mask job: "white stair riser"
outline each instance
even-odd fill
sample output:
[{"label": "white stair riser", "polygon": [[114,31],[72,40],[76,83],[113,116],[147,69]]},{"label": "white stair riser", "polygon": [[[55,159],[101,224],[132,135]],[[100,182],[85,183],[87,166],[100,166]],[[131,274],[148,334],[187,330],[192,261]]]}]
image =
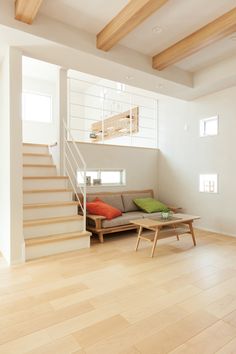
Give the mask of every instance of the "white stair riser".
[{"label": "white stair riser", "polygon": [[31,153],[44,154],[48,154],[49,152],[49,150],[47,146],[28,145],[23,145],[23,153]]},{"label": "white stair riser", "polygon": [[50,189],[64,189],[68,188],[68,180],[66,179],[26,179],[24,180],[23,181],[23,190],[31,190]]},{"label": "white stair riser", "polygon": [[26,204],[31,204],[46,203],[59,202],[63,202],[72,201],[73,200],[72,193],[73,192],[43,192],[41,193],[24,193],[23,199],[23,203]]},{"label": "white stair riser", "polygon": [[56,176],[57,174],[56,168],[54,167],[24,167],[23,170],[23,176],[29,177],[32,176]]},{"label": "white stair riser", "polygon": [[53,163],[51,155],[45,156],[36,156],[24,155],[23,158],[23,164],[46,164],[51,165]]},{"label": "white stair riser", "polygon": [[74,216],[78,214],[78,209],[77,205],[71,205],[65,206],[61,205],[63,206],[49,207],[24,209],[23,216],[24,220],[35,220],[49,218],[55,217]]},{"label": "white stair riser", "polygon": [[89,248],[90,246],[90,236],[86,236],[84,237],[80,237],[80,238],[62,241],[55,242],[51,243],[47,243],[39,245],[31,246],[27,246],[25,250],[26,258],[26,260],[28,260],[42,257],[71,251],[75,251],[81,249]]},{"label": "white stair riser", "polygon": [[24,227],[24,235],[25,239],[29,238],[40,237],[56,234],[60,234],[83,231],[83,221],[82,219],[80,220],[63,222],[59,223],[53,223],[42,225],[32,226],[28,227]]}]

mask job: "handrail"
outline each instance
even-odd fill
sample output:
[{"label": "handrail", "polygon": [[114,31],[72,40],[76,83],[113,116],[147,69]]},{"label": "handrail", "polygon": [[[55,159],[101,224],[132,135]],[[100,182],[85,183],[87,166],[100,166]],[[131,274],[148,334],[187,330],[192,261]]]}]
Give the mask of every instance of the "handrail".
[{"label": "handrail", "polygon": [[57,146],[58,144],[59,143],[55,142],[51,144],[50,143],[49,148],[51,148]]},{"label": "handrail", "polygon": [[[63,147],[64,161],[64,172],[68,177],[83,214],[83,218],[84,232],[86,229],[86,164],[84,159],[71,133],[71,130],[68,128],[65,120],[63,120],[63,125],[65,134],[64,135]],[[83,185],[76,184],[77,176],[77,171],[83,171]],[[80,199],[78,192],[78,187],[83,197],[83,205]],[[68,138],[69,137],[72,144],[74,148],[74,152],[69,143]],[[68,165],[69,169],[65,166]],[[69,154],[66,152],[69,151]],[[72,165],[75,164],[75,166]],[[82,164],[82,169],[81,167]]]}]

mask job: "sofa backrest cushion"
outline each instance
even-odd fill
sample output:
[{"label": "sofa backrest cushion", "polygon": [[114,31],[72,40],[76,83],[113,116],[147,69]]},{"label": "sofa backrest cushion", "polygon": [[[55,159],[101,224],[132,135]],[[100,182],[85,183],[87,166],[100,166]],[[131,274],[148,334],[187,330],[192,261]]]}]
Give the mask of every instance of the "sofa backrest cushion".
[{"label": "sofa backrest cushion", "polygon": [[89,213],[90,214],[103,216],[108,220],[110,220],[119,216],[122,216],[122,212],[118,209],[104,202],[98,198],[94,198],[96,199],[92,202],[87,202],[86,205],[87,209]]},{"label": "sofa backrest cushion", "polygon": [[122,194],[115,194],[117,193],[111,194],[105,194],[99,193],[95,194],[95,193],[93,194],[87,194],[87,202],[92,202],[95,198],[99,198],[99,199],[115,208],[119,209],[122,212],[124,212],[124,208],[123,201],[121,195]]},{"label": "sofa backrest cushion", "polygon": [[132,192],[122,193],[122,197],[124,206],[124,211],[127,212],[132,211],[136,211],[140,210],[135,204],[133,201],[134,199],[141,198],[152,198],[153,196],[153,191],[151,190],[147,190],[149,191],[136,191]]}]

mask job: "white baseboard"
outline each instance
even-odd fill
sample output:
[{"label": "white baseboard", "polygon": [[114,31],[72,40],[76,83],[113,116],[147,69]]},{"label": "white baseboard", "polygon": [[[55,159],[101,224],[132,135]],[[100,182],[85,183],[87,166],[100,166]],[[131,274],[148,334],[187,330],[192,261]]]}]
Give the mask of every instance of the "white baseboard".
[{"label": "white baseboard", "polygon": [[198,227],[194,228],[202,231],[206,231],[214,233],[220,234],[225,236],[236,237],[236,234],[232,234],[227,232],[221,231],[214,229],[202,227]]}]

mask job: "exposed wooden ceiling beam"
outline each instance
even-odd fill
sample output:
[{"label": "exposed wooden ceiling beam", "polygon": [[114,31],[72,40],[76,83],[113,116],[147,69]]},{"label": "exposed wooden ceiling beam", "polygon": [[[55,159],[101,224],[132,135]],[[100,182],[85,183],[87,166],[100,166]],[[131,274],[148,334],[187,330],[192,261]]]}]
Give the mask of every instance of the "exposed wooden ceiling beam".
[{"label": "exposed wooden ceiling beam", "polygon": [[23,22],[31,25],[36,16],[41,5],[43,0],[16,0],[15,3],[15,19],[16,19]]},{"label": "exposed wooden ceiling beam", "polygon": [[167,67],[195,53],[205,47],[235,32],[236,30],[236,7],[230,11],[195,32],[183,39],[173,45],[160,53],[156,55],[152,58],[152,65],[154,69],[162,70]]},{"label": "exposed wooden ceiling beam", "polygon": [[130,0],[128,4],[103,28],[101,32],[97,34],[97,48],[107,51],[109,50],[130,32],[169,0]]}]

